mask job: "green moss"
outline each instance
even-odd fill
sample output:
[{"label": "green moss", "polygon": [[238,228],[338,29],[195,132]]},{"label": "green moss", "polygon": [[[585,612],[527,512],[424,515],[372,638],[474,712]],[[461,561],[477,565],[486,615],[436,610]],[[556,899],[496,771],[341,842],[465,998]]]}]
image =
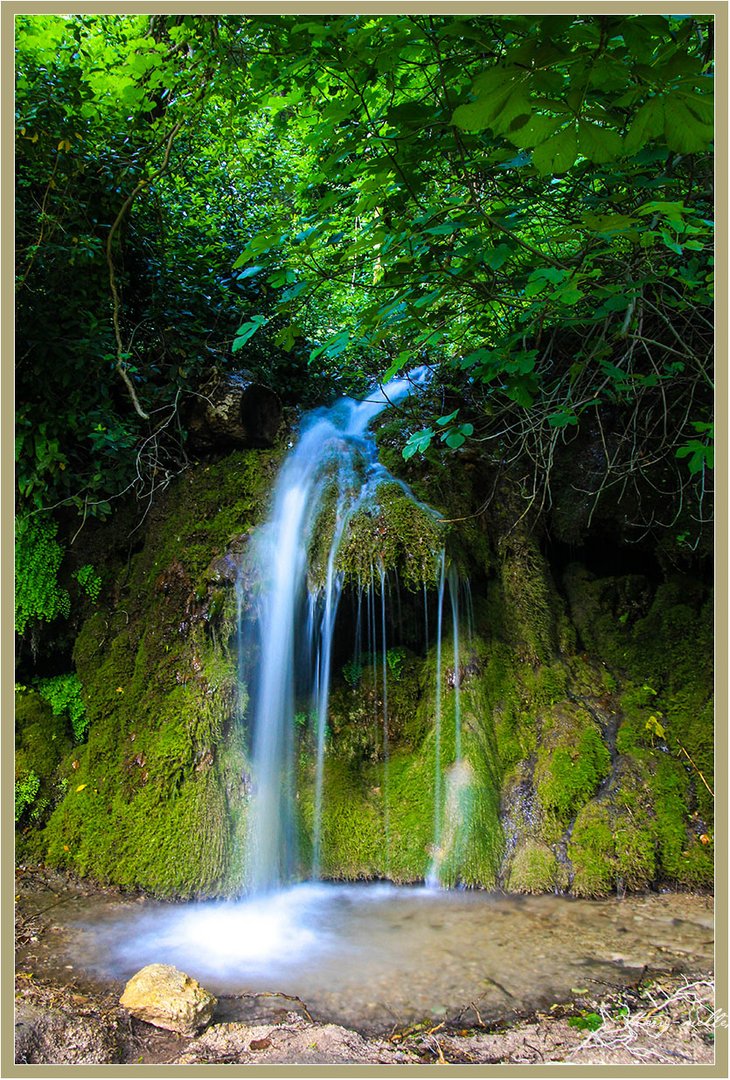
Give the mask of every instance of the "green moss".
[{"label": "green moss", "polygon": [[711,884],[713,877],[713,864],[712,851],[701,844],[697,836],[692,834],[689,828],[687,809],[690,779],[680,763],[670,758],[659,758],[652,784],[653,788],[660,865],[665,877],[676,884],[691,886],[703,886]]},{"label": "green moss", "polygon": [[420,589],[424,583],[433,586],[437,585],[438,555],[444,545],[444,530],[430,511],[412,500],[398,483],[380,484],[375,494],[373,504],[361,510],[353,517],[337,557],[337,566],[344,571],[346,581],[356,584],[369,582],[374,574],[377,582],[381,566],[387,571],[397,570],[402,583],[408,590]]},{"label": "green moss", "polygon": [[656,879],[656,837],[654,828],[650,825],[645,827],[637,826],[635,817],[624,816],[618,825],[614,827],[615,862],[618,881],[629,891],[638,891],[646,888]]},{"label": "green moss", "polygon": [[561,607],[545,560],[534,537],[525,531],[515,531],[502,538],[498,546],[501,559],[500,578],[504,592],[507,635],[514,647],[523,658],[531,662],[548,661],[557,649],[556,613]]},{"label": "green moss", "polygon": [[[370,785],[363,771],[352,769],[344,760],[331,757],[326,762],[323,790],[323,816],[321,826],[322,855],[321,870],[324,877],[352,880],[384,876],[384,819],[382,809],[381,789],[374,782],[377,774],[370,774]],[[311,850],[311,841],[314,831],[314,793],[313,776],[309,783],[300,781],[300,806],[302,829],[306,837],[304,848]]]},{"label": "green moss", "polygon": [[543,729],[543,741],[538,751],[535,779],[537,792],[541,805],[546,811],[554,813],[557,820],[565,825],[594,794],[599,784],[610,772],[611,759],[597,726],[585,710],[564,703],[552,709]]},{"label": "green moss", "polygon": [[530,839],[518,846],[513,856],[506,884],[507,891],[523,893],[541,893],[553,891],[557,884],[559,876],[558,860],[555,853],[546,845]]},{"label": "green moss", "polygon": [[237,550],[246,544],[241,538],[263,508],[262,496],[275,459],[273,454],[245,452],[182,476],[156,511],[144,548],[133,560],[131,574],[122,573],[115,586],[117,607],[97,610],[84,624],[75,644],[74,661],[84,685],[90,723],[88,744],[66,760],[67,795],[54,811],[39,841],[50,862],[105,881],[142,887],[163,896],[221,895],[237,890],[241,879],[246,797],[243,778],[247,771],[242,734],[234,720],[244,705],[237,691],[236,662],[227,645]]},{"label": "green moss", "polygon": [[598,897],[607,895],[614,890],[616,882],[615,851],[612,827],[608,807],[597,802],[592,802],[584,806],[576,818],[568,848],[568,854],[574,866],[573,893],[578,896]]},{"label": "green moss", "polygon": [[[436,743],[433,722],[435,711],[435,650],[422,662],[407,653],[398,679],[389,680],[389,760],[383,758],[382,701],[378,695],[379,675],[374,680],[367,666],[354,689],[346,684],[332,690],[330,717],[332,740],[325,763],[322,834],[322,874],[350,879],[388,877],[401,882],[422,881],[437,856],[443,883],[494,886],[504,844],[499,817],[499,764],[487,696],[478,675],[468,676],[461,685],[461,707],[463,764],[455,769],[455,690],[442,689],[441,748],[441,851],[434,852],[435,822]],[[311,849],[314,795],[312,770],[305,757],[300,777],[300,800],[307,837],[302,849]],[[447,645],[443,657],[444,672],[454,664]]]},{"label": "green moss", "polygon": [[71,749],[73,742],[69,721],[65,713],[54,714],[49,704],[34,690],[24,687],[16,689],[15,769],[16,787],[16,821],[25,827],[18,837],[18,855],[22,854],[35,844],[34,829],[43,824],[53,806],[64,795],[65,781],[61,764]]}]

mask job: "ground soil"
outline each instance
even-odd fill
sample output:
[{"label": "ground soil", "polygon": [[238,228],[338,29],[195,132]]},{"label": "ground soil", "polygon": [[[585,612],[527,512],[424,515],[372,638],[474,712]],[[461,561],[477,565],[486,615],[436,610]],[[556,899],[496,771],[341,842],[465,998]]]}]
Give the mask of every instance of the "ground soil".
[{"label": "ground soil", "polygon": [[713,1064],[715,1031],[727,1019],[714,1013],[714,981],[710,972],[649,974],[634,984],[596,998],[576,992],[570,1001],[555,1003],[549,1010],[495,1024],[479,1021],[468,1028],[460,1027],[458,1016],[435,1025],[431,1020],[372,1039],[340,1025],[317,1022],[305,1003],[282,995],[260,995],[256,1021],[248,1024],[214,1022],[196,1038],[186,1038],[135,1019],[118,1005],[124,984],[90,982],[70,976],[65,985],[50,977],[43,961],[44,919],[37,907],[39,893],[52,905],[69,902],[96,886],[74,883],[37,868],[21,868],[16,880],[18,970],[16,976],[16,1063],[21,1064],[301,1064],[476,1064],[565,1062],[579,1064]]}]

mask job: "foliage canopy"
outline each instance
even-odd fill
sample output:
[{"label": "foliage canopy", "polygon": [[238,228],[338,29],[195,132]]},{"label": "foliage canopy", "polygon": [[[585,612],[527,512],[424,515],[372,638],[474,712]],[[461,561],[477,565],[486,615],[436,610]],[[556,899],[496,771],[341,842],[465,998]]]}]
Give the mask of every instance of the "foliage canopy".
[{"label": "foliage canopy", "polygon": [[404,433],[404,458],[471,451],[491,467],[510,467],[520,477],[525,507],[550,508],[556,460],[578,461],[571,485],[594,511],[605,495],[624,507],[635,537],[666,529],[694,549],[707,522],[712,455],[712,20],[711,16],[616,15],[17,15],[17,453],[19,515],[107,516],[116,497],[133,492],[144,506],[187,463],[186,408],[213,368],[246,368],[275,386],[289,403],[312,403],[426,363],[436,376]]}]

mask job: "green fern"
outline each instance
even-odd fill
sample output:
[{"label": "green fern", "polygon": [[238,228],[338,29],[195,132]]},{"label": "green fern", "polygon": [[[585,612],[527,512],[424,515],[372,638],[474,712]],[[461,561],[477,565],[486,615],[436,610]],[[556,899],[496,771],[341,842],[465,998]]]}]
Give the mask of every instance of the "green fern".
[{"label": "green fern", "polygon": [[101,576],[97,574],[92,564],[86,564],[74,573],[74,577],[82,589],[93,603],[98,600],[102,584]]},{"label": "green fern", "polygon": [[20,779],[15,781],[15,821],[18,822],[27,808],[31,806],[37,795],[40,788],[40,777],[32,770]]},{"label": "green fern", "polygon": [[72,673],[39,680],[37,688],[39,693],[51,706],[54,715],[58,716],[65,713],[70,720],[76,743],[81,742],[88,726],[89,720],[82,697],[82,683],[76,674]]},{"label": "green fern", "polygon": [[70,612],[70,599],[68,591],[59,585],[57,575],[64,556],[64,549],[56,539],[57,525],[51,518],[35,516],[18,522],[16,527],[15,550],[16,591],[15,596],[15,627],[18,634],[23,634],[29,622],[36,620],[51,622],[59,616],[69,617]]}]

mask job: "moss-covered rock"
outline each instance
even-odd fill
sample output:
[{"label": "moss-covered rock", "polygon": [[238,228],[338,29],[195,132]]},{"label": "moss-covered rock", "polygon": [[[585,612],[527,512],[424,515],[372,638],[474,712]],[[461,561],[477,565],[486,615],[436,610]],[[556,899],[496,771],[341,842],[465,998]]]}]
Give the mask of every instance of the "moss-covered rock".
[{"label": "moss-covered rock", "polygon": [[233,454],[221,462],[184,474],[156,511],[143,548],[117,582],[115,606],[99,610],[87,620],[75,643],[74,660],[83,684],[89,718],[88,742],[67,761],[68,793],[53,814],[41,839],[49,862],[98,879],[167,896],[223,895],[240,888],[246,795],[244,779],[247,770],[240,715],[245,705],[238,690],[235,658],[229,647],[235,608],[234,585],[237,556],[264,506],[275,458],[272,454],[249,451]]},{"label": "moss-covered rock", "polygon": [[[322,800],[320,873],[335,879],[383,878],[409,883],[437,875],[442,882],[523,892],[563,890],[586,897],[661,884],[703,888],[712,882],[712,605],[707,588],[684,576],[658,582],[639,574],[596,576],[576,564],[567,570],[559,596],[533,520],[514,527],[515,516],[484,496],[485,479],[464,464],[450,487],[445,473],[409,465],[415,491],[449,518],[448,528],[410,500],[399,483],[381,485],[374,501],[351,520],[337,562],[350,590],[379,577],[381,567],[404,586],[403,617],[389,625],[387,651],[347,658],[338,640],[330,699]],[[103,604],[84,622],[73,651],[89,722],[86,743],[74,745],[69,725],[31,691],[18,696],[17,778],[21,784],[21,848],[83,875],[168,896],[220,896],[240,889],[250,781],[245,741],[246,694],[239,690],[232,636],[241,599],[244,619],[252,614],[257,585],[246,557],[251,531],[264,515],[280,453],[248,450],[188,471],[149,512],[144,543],[130,561],[106,570]],[[442,685],[437,689],[435,636],[395,626],[422,618],[424,584],[433,613],[443,541],[455,566],[472,576],[473,621],[455,656],[449,611],[443,620]],[[301,871],[309,873],[315,832],[315,757],[305,700],[297,719]],[[311,583],[320,584],[333,529],[326,504],[311,553]],[[387,672],[388,732],[384,732],[383,668]],[[234,584],[240,570],[246,587],[237,599]]]},{"label": "moss-covered rock", "polygon": [[380,573],[396,570],[403,585],[410,590],[421,589],[424,584],[435,586],[437,581],[439,553],[444,546],[446,531],[432,511],[414,501],[399,484],[392,482],[380,484],[369,502],[353,516],[338,552],[336,566],[344,572],[345,581],[355,585],[369,582],[373,576],[378,580]]},{"label": "moss-covered rock", "polygon": [[544,843],[529,839],[518,846],[512,857],[508,876],[506,880],[507,891],[522,893],[542,893],[554,891],[557,887],[560,875],[558,860],[554,851]]},{"label": "moss-covered rock", "polygon": [[69,782],[60,766],[73,747],[73,737],[69,720],[63,713],[54,714],[50,704],[30,687],[16,687],[15,716],[15,798],[16,823],[20,825],[16,852],[21,858],[38,854],[38,829],[44,824],[53,808],[64,795]]}]

